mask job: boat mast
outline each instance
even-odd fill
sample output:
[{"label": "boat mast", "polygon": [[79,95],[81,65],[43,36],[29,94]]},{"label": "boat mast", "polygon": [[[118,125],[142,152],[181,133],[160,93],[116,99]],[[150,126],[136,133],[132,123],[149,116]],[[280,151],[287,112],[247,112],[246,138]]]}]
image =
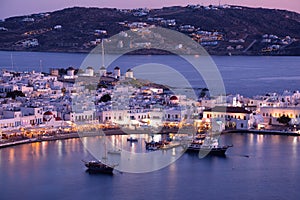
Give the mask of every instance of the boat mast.
[{"label": "boat mast", "polygon": [[102,65],[104,68],[104,40],[102,39],[101,47],[102,49]]},{"label": "boat mast", "polygon": [[105,165],[107,160],[107,155],[106,142],[106,136],[104,133],[103,137],[104,147],[104,156],[102,158],[105,162],[104,161]]}]

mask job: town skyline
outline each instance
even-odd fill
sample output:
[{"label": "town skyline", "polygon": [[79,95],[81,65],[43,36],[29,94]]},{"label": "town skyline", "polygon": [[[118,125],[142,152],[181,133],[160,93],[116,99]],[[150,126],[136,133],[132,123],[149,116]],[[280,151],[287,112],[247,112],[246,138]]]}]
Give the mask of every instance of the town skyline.
[{"label": "town skyline", "polygon": [[145,0],[141,1],[133,0],[135,1],[125,1],[120,3],[119,1],[115,0],[107,1],[109,0],[97,1],[93,0],[81,1],[74,0],[66,1],[50,1],[42,2],[38,3],[33,0],[29,0],[22,2],[15,0],[7,1],[9,0],[4,0],[1,7],[0,11],[0,19],[3,19],[15,16],[23,15],[27,15],[35,13],[45,12],[49,12],[75,6],[86,7],[93,7],[126,8],[137,8],[141,7],[154,8],[159,8],[171,6],[185,6],[189,4],[196,4],[211,5],[226,4],[243,6],[256,7],[260,7],[274,9],[280,9],[292,11],[300,13],[300,7],[299,3],[295,0],[289,1],[283,4],[282,1],[276,0],[275,1],[265,0],[261,1],[257,0],[244,0],[240,1],[234,0],[200,0],[202,1],[192,0],[187,1],[179,0],[169,0],[163,1],[153,0],[150,2]]}]

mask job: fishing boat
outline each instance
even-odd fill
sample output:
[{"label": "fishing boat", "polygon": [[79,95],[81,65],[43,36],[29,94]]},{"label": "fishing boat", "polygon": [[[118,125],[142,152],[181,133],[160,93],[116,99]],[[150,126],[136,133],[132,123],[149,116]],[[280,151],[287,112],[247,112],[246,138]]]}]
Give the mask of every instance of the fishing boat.
[{"label": "fishing boat", "polygon": [[146,150],[153,151],[160,149],[166,145],[169,145],[170,142],[166,141],[162,141],[156,142],[152,140],[151,142],[146,142],[145,140],[145,144]]},{"label": "fishing boat", "polygon": [[109,174],[113,174],[113,171],[115,166],[109,166],[105,164],[100,161],[94,160],[90,161],[83,161],[85,165],[88,169],[89,172],[102,173]]},{"label": "fishing boat", "polygon": [[195,152],[199,153],[200,151],[203,152],[204,155],[209,155],[224,156],[228,148],[233,147],[233,145],[228,145],[220,146],[218,140],[216,139],[207,137],[203,140],[193,140],[188,146],[186,150],[188,152]]},{"label": "fishing boat", "polygon": [[[102,157],[102,161],[98,160],[99,159],[95,160],[87,161],[81,160],[83,161],[85,166],[87,167],[89,172],[96,173],[100,173],[113,174],[114,167],[118,165],[113,165],[107,164],[108,158],[108,154],[106,147],[106,139],[105,135],[102,136],[103,146],[103,151],[104,155]],[[110,151],[113,152],[114,152],[114,150]]]}]

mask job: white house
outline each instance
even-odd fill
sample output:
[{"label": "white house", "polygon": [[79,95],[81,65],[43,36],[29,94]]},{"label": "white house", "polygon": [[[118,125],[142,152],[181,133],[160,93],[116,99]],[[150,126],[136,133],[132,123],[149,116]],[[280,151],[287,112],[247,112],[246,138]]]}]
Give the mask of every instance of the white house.
[{"label": "white house", "polygon": [[250,128],[251,124],[252,112],[245,109],[241,107],[230,107],[218,106],[213,108],[205,110],[204,109],[203,116],[203,120],[209,122],[211,122],[215,120],[224,122],[225,123],[225,127],[231,129],[246,129]]},{"label": "white house", "polygon": [[262,116],[263,116],[265,124],[266,123],[276,125],[280,125],[280,123],[276,120],[280,117],[284,115],[285,116],[287,116],[291,118],[290,124],[300,124],[300,107],[261,107],[259,111]]}]

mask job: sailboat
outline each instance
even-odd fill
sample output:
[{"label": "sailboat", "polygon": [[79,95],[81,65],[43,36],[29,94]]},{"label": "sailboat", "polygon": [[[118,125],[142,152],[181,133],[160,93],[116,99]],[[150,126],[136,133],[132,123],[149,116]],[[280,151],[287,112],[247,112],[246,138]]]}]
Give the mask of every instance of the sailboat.
[{"label": "sailboat", "polygon": [[88,169],[89,173],[90,172],[102,173],[113,174],[114,166],[110,166],[106,164],[101,162],[102,161],[96,160],[86,161],[82,160],[85,164],[85,165]]},{"label": "sailboat", "polygon": [[[98,173],[113,174],[113,172],[114,168],[118,165],[109,165],[105,162],[99,161],[101,160],[96,160],[86,161],[82,160],[87,168],[88,168],[88,171],[94,173]],[[102,158],[103,161],[107,160],[106,140],[106,137],[104,134],[104,153],[105,153],[103,157]]]}]

